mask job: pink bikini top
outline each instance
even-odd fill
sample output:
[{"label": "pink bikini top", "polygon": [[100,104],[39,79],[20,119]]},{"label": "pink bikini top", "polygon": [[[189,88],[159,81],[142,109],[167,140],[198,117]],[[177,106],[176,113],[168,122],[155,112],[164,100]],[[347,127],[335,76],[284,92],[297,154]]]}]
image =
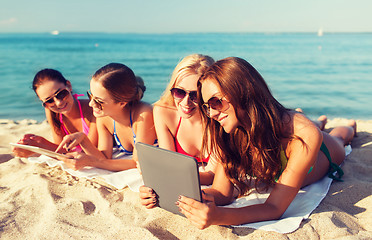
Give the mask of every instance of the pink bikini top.
[{"label": "pink bikini top", "polygon": [[[79,108],[82,125],[83,133],[85,133],[87,136],[89,132],[89,128],[84,119],[84,118],[80,102],[79,103],[78,97],[83,96],[85,95],[83,94],[74,94],[73,96],[77,101]],[[59,118],[61,125],[61,130],[67,135],[71,134],[67,131],[67,130],[63,123],[63,119],[62,114],[59,114]],[[77,145],[76,150],[81,151],[81,147]]]},{"label": "pink bikini top", "polygon": [[209,159],[209,155],[207,158],[201,159],[198,157],[193,156],[184,151],[182,147],[180,145],[177,139],[177,136],[179,128],[181,123],[182,117],[181,117],[178,124],[175,135],[174,140],[175,144],[175,148],[176,152],[189,156],[194,157],[198,162],[199,163],[203,163],[201,162],[208,163]]}]

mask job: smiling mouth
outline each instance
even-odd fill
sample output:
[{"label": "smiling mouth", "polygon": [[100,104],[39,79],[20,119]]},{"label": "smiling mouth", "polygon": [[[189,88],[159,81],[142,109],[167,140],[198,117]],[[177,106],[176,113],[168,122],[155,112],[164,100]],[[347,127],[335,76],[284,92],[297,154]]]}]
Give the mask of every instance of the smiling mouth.
[{"label": "smiling mouth", "polygon": [[57,107],[58,110],[63,110],[67,107],[67,103],[62,106],[64,107]]},{"label": "smiling mouth", "polygon": [[224,116],[217,120],[217,121],[221,123],[223,121],[227,118],[227,114],[226,116]]},{"label": "smiling mouth", "polygon": [[97,108],[93,108],[93,112],[98,114],[101,113],[101,110]]},{"label": "smiling mouth", "polygon": [[180,105],[182,111],[187,114],[191,113],[195,108],[195,107],[190,108],[186,108]]}]

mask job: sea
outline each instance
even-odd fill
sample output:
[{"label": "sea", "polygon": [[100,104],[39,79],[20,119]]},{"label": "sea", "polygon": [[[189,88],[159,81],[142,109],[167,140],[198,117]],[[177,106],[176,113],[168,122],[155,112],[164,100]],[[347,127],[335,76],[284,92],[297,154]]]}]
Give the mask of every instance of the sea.
[{"label": "sea", "polygon": [[54,33],[0,33],[0,119],[20,120],[24,119],[45,120],[44,108],[31,87],[34,74],[44,68],[53,68],[62,72],[64,76],[72,82],[74,93],[85,93],[89,88],[89,81],[96,70],[111,62],[123,63],[144,79],[147,89],[143,100],[152,103],[159,99],[169,80],[174,68],[183,57],[193,53],[207,54],[217,60],[227,57],[234,56],[243,58],[252,64],[263,76],[277,100],[289,108],[302,108],[305,114],[313,119],[324,114],[331,118],[372,119],[372,33],[324,33],[321,37],[314,33],[197,33],[151,34],[77,33],[52,32]]}]

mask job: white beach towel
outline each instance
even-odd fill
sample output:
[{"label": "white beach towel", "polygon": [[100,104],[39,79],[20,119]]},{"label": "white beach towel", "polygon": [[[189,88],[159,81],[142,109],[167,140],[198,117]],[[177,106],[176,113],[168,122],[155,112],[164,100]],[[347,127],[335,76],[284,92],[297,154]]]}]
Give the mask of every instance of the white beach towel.
[{"label": "white beach towel", "polygon": [[118,189],[121,189],[127,186],[133,191],[138,192],[141,185],[143,185],[142,177],[137,169],[131,169],[123,171],[118,172],[114,172],[107,170],[91,167],[86,167],[80,170],[75,171],[68,167],[65,163],[43,155],[37,157],[29,157],[28,160],[35,163],[45,163],[51,167],[60,166],[63,170],[76,177],[83,178],[91,179],[98,178],[102,179],[108,184]]},{"label": "white beach towel", "polygon": [[[289,233],[295,231],[300,225],[303,219],[307,219],[311,213],[320,203],[328,193],[332,180],[332,179],[326,176],[317,182],[303,188],[299,192],[285,212],[279,220],[265,221],[234,226],[235,227],[246,227],[281,233]],[[254,191],[252,193],[245,197],[240,198],[236,200],[231,204],[226,206],[227,207],[237,208],[257,204],[264,203],[268,197],[269,193],[260,194]],[[345,147],[345,155],[350,154],[352,150],[350,145]]]}]

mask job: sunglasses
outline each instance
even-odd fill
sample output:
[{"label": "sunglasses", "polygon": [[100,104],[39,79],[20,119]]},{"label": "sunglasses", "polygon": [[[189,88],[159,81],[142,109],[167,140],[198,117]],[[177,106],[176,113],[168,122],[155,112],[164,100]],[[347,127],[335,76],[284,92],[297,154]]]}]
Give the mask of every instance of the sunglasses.
[{"label": "sunglasses", "polygon": [[69,94],[70,96],[70,91],[67,90],[67,89],[63,89],[59,91],[52,96],[50,97],[46,100],[42,102],[43,107],[48,107],[53,104],[55,103],[55,99],[61,100],[60,101],[65,99]]},{"label": "sunglasses", "polygon": [[89,99],[89,101],[93,100],[95,104],[96,104],[98,109],[101,110],[103,109],[103,103],[94,98],[94,96],[88,91],[87,90],[87,95]]},{"label": "sunglasses", "polygon": [[181,100],[183,99],[188,95],[191,101],[195,103],[197,103],[197,91],[188,91],[178,88],[173,88],[170,90],[172,95],[174,99]]},{"label": "sunglasses", "polygon": [[207,102],[202,105],[202,108],[205,113],[208,117],[212,117],[210,115],[210,109],[217,110],[215,111],[223,112],[229,109],[230,106],[228,101],[222,97],[221,98],[215,97],[211,97]]}]

